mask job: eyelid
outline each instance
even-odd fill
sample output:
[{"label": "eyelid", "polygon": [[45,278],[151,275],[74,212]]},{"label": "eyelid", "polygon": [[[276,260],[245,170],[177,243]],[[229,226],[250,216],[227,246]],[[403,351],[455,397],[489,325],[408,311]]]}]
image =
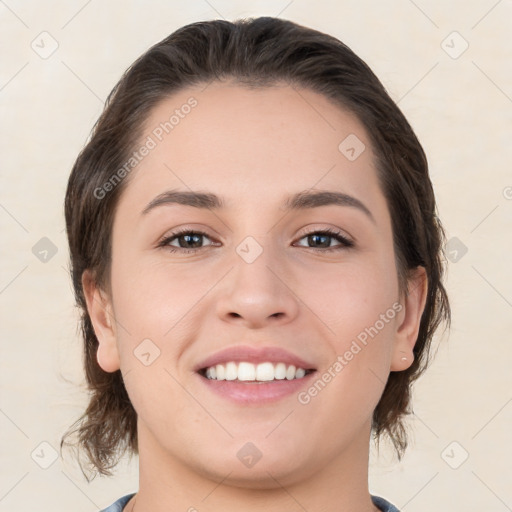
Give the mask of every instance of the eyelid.
[{"label": "eyelid", "polygon": [[344,230],[340,228],[333,226],[310,226],[300,230],[297,236],[299,239],[305,236],[321,232],[328,233],[333,236],[335,235],[339,236],[352,244],[356,244],[356,239],[350,235]]},{"label": "eyelid", "polygon": [[195,249],[179,248],[181,247],[172,246],[168,243],[172,240],[174,240],[183,235],[192,233],[198,235],[208,238],[212,242],[209,246],[213,246],[217,244],[214,237],[209,234],[204,230],[200,228],[196,228],[189,226],[183,226],[166,232],[157,242],[156,247],[172,247],[178,250],[183,251],[198,251],[208,246],[201,247]]},{"label": "eyelid", "polygon": [[163,235],[158,240],[162,240],[188,233],[192,232],[204,235],[211,239],[221,240],[219,239],[223,238],[210,228],[205,227],[201,224],[196,224],[186,224],[171,228],[167,229]]}]

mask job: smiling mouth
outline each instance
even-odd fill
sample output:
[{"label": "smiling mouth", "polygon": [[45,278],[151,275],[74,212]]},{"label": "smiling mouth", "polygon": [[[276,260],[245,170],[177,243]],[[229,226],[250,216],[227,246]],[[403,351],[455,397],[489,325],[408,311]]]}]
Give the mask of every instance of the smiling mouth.
[{"label": "smiling mouth", "polygon": [[221,381],[223,380],[250,383],[259,383],[301,379],[315,371],[314,369],[307,369],[298,367],[281,362],[276,363],[266,362],[255,364],[243,361],[239,362],[230,361],[224,364],[219,364],[201,369],[198,373],[207,379]]}]

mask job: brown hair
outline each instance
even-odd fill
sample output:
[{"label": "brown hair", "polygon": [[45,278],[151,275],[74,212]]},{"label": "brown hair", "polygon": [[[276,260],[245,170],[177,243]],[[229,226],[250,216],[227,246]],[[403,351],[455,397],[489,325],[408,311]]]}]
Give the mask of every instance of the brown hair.
[{"label": "brown hair", "polygon": [[391,214],[396,264],[401,292],[406,292],[409,272],[419,266],[425,267],[428,280],[427,298],[414,351],[415,361],[406,371],[391,372],[381,398],[374,412],[372,429],[377,440],[385,433],[391,438],[400,459],[408,443],[403,419],[410,411],[411,384],[427,367],[432,336],[443,319],[450,323],[450,309],[447,295],[442,283],[444,231],[436,214],[435,199],[424,152],[410,125],[369,67],[345,45],[336,38],[282,19],[261,17],[231,22],[220,20],[193,23],[181,28],[148,50],[128,69],[109,95],[105,109],[94,127],[91,138],[76,160],[70,176],[65,201],[65,217],[70,248],[71,272],[77,304],[82,314],[81,325],[84,342],[84,361],[90,401],[86,411],[63,436],[60,446],[73,444],[65,441],[71,435],[78,436],[74,446],[84,449],[92,472],[109,475],[125,451],[138,454],[136,414],[127,394],[120,370],[109,374],[101,369],[96,358],[98,343],[87,309],[81,279],[85,269],[92,271],[97,284],[108,290],[113,218],[117,202],[128,180],[124,179],[100,198],[97,192],[126,161],[141,136],[145,121],[157,102],[186,87],[216,80],[234,79],[237,83],[252,87],[263,87],[282,82],[311,89],[356,115],[366,128],[376,156],[379,180]]}]

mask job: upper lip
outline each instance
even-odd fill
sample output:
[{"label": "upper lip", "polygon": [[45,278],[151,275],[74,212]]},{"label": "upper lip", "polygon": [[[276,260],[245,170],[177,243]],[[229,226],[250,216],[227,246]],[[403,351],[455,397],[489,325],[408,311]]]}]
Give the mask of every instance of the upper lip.
[{"label": "upper lip", "polygon": [[237,345],[221,350],[213,354],[205,359],[196,366],[195,371],[202,370],[220,364],[224,364],[228,362],[249,362],[255,364],[266,362],[279,363],[279,362],[305,369],[315,369],[313,364],[290,352],[280,347],[253,347],[246,345]]}]

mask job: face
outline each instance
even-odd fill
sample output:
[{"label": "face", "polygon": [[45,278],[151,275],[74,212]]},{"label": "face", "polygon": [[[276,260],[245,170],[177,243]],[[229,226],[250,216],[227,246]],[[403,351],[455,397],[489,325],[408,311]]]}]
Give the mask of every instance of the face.
[{"label": "face", "polygon": [[230,473],[229,480],[238,485],[264,485],[269,472],[283,484],[304,479],[342,459],[355,461],[367,448],[372,415],[390,372],[409,367],[422,303],[400,301],[389,211],[378,180],[369,138],[358,119],[312,91],[282,85],[253,90],[234,84],[214,83],[181,91],[155,107],[145,125],[142,142],[149,150],[131,173],[118,205],[113,223],[111,296],[89,301],[90,305],[103,299],[113,321],[102,321],[100,309],[92,314],[100,345],[97,359],[106,372],[121,368],[129,396],[137,413],[140,452],[151,456],[218,480]]}]

